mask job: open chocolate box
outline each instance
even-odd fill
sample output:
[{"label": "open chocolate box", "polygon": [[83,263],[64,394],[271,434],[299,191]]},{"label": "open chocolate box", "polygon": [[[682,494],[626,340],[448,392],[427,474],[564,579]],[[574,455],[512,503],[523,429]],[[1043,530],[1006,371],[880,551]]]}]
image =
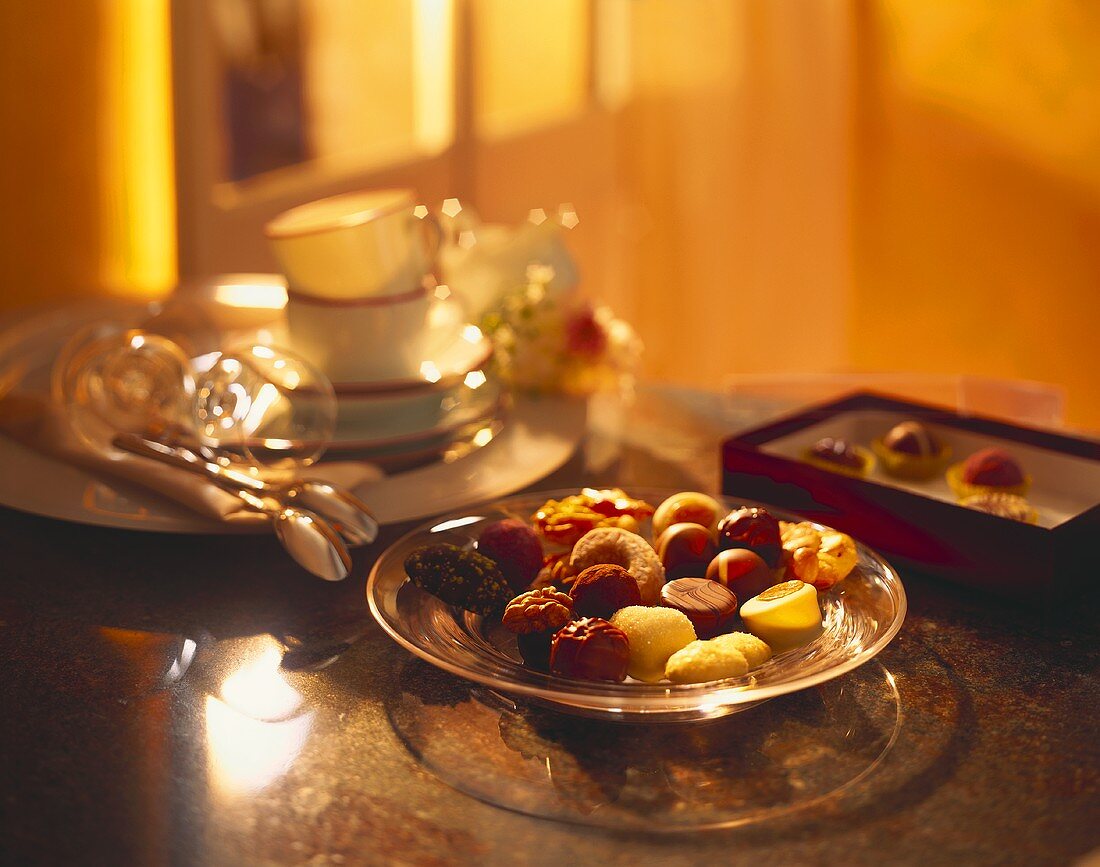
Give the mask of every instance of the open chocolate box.
[{"label": "open chocolate box", "polygon": [[[857,392],[837,400],[816,405],[724,441],[722,451],[724,493],[798,512],[810,519],[843,530],[895,560],[976,587],[1014,595],[1039,589],[1062,590],[1095,573],[1100,532],[1100,443],[867,392]],[[926,482],[899,480],[886,475],[880,463],[864,478],[853,478],[809,465],[801,456],[822,437],[840,437],[865,448],[900,421],[919,420],[952,447],[954,462],[990,445],[1006,449],[1032,478],[1028,500],[1040,515],[1036,526],[960,506],[942,474]]]}]

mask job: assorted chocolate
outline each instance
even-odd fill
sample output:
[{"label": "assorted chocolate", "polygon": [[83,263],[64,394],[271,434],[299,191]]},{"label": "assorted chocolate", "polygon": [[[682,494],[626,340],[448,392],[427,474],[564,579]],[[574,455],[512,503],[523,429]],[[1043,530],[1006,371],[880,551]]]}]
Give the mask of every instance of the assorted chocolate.
[{"label": "assorted chocolate", "polygon": [[724,585],[708,579],[695,577],[685,577],[670,581],[663,586],[661,593],[661,604],[684,614],[690,621],[698,638],[709,638],[728,630],[738,613],[738,597]]},{"label": "assorted chocolate", "polygon": [[666,574],[666,580],[690,576],[703,576],[717,552],[717,545],[711,531],[706,526],[688,522],[681,522],[670,525],[658,538],[655,547]]},{"label": "assorted chocolate", "polygon": [[705,578],[727,586],[739,599],[747,599],[756,595],[775,583],[773,572],[766,562],[755,552],[746,548],[735,548],[719,551],[707,567]]},{"label": "assorted chocolate", "polygon": [[1023,496],[1001,492],[982,492],[963,497],[960,501],[960,505],[995,516],[1025,523],[1038,524],[1038,513]]},{"label": "assorted chocolate", "polygon": [[451,605],[486,616],[502,612],[513,594],[496,563],[476,551],[444,543],[419,548],[410,554],[404,564],[406,572],[414,584]]},{"label": "assorted chocolate", "polygon": [[537,535],[532,528],[520,519],[504,519],[488,525],[482,532],[477,542],[477,551],[496,562],[508,584],[517,592],[530,586],[542,567],[543,559],[542,548]]},{"label": "assorted chocolate", "polygon": [[[512,517],[486,525],[472,548],[442,543],[422,547],[409,554],[404,566],[413,584],[449,604],[498,621],[512,635],[525,666],[557,676],[582,680],[698,683],[745,676],[774,655],[813,641],[822,629],[816,591],[830,588],[856,568],[856,548],[849,536],[809,524],[780,522],[764,508],[745,506],[726,512],[715,499],[698,492],[681,492],[654,507],[621,491],[586,489],[577,494],[544,504],[528,523]],[[645,533],[648,516],[652,516],[653,534]]]},{"label": "assorted chocolate", "polygon": [[778,567],[781,548],[779,521],[763,508],[753,507],[743,507],[732,511],[719,521],[717,528],[719,546],[722,550],[735,549],[747,549],[753,551],[772,569]]},{"label": "assorted chocolate", "polygon": [[550,657],[550,671],[561,676],[587,680],[604,680],[622,682],[626,677],[631,656],[627,634],[621,629],[602,618],[586,617],[568,624],[553,635]]},{"label": "assorted chocolate", "polygon": [[574,613],[582,617],[609,618],[617,610],[642,603],[639,585],[631,573],[621,566],[609,563],[591,566],[583,570],[572,583],[569,593]]},{"label": "assorted chocolate", "polygon": [[822,632],[822,622],[816,589],[811,585],[799,580],[790,580],[772,587],[753,599],[747,601],[741,610],[741,617],[749,631],[768,644],[773,651],[779,653],[807,644]]},{"label": "assorted chocolate", "polygon": [[[863,478],[878,467],[888,476],[902,480],[927,482],[941,475],[945,478],[959,504],[1004,518],[1030,523],[1038,523],[1038,512],[1025,500],[1031,480],[1019,462],[1005,449],[994,447],[984,448],[949,466],[952,455],[951,446],[929,427],[919,421],[907,420],[895,425],[871,443],[871,451],[842,438],[824,437],[803,452],[803,459],[814,466],[846,475]],[[1018,499],[1012,500],[1003,499],[1010,496]]]}]

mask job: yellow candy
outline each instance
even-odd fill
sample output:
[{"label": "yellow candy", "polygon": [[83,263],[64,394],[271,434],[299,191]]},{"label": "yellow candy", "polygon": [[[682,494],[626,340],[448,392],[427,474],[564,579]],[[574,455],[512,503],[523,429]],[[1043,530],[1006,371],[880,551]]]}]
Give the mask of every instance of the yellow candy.
[{"label": "yellow candy", "polygon": [[768,644],[777,654],[809,643],[822,632],[821,618],[816,589],[811,585],[795,580],[776,585],[744,603],[740,611],[741,618],[750,632]]},{"label": "yellow candy", "polygon": [[727,642],[722,644],[715,639],[705,641],[696,640],[671,655],[666,664],[665,675],[673,683],[699,683],[741,676],[747,673],[749,666],[745,656],[737,649]]},{"label": "yellow candy", "polygon": [[681,612],[670,608],[638,606],[629,606],[614,613],[610,622],[626,634],[629,642],[628,675],[643,681],[659,681],[664,677],[666,663],[670,656],[696,639],[694,629],[689,619]]}]

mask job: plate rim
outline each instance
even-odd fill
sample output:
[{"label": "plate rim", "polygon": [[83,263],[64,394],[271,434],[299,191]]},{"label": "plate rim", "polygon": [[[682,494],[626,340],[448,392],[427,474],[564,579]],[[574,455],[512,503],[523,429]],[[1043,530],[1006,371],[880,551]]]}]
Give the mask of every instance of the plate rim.
[{"label": "plate rim", "polygon": [[[366,582],[365,593],[372,616],[392,640],[421,659],[456,676],[508,693],[549,702],[566,710],[594,712],[625,719],[638,718],[653,721],[685,710],[678,705],[663,709],[628,708],[615,705],[614,700],[640,695],[658,701],[662,695],[686,699],[706,697],[705,705],[716,709],[734,706],[743,707],[822,684],[841,676],[871,661],[894,640],[905,621],[908,609],[907,595],[900,575],[890,562],[875,550],[855,539],[857,550],[864,552],[882,566],[896,588],[896,611],[892,622],[874,644],[835,666],[809,676],[759,688],[742,684],[715,687],[721,680],[697,684],[676,684],[618,683],[586,681],[526,670],[549,682],[559,681],[568,685],[574,697],[606,700],[606,704],[565,701],[551,694],[546,686],[521,682],[502,683],[490,674],[472,671],[435,655],[408,640],[394,628],[380,610],[375,591],[382,565],[391,551],[460,510],[452,510],[418,525],[395,540],[376,559]],[[528,498],[556,499],[577,493],[582,487],[539,490],[483,500],[461,507],[462,511]],[[630,487],[633,495],[646,497],[646,491],[660,491],[663,498],[677,493],[677,489],[639,485]],[[807,520],[796,513],[768,507],[781,520]],[[720,493],[716,497],[723,505],[734,498]],[[739,500],[744,505],[766,505],[754,500]],[[809,520],[816,527],[826,526]]]}]

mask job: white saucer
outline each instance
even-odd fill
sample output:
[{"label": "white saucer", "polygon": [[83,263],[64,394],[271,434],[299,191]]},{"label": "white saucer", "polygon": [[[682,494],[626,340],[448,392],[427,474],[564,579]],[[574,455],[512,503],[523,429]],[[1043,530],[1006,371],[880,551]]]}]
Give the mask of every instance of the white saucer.
[{"label": "white saucer", "polygon": [[339,396],[360,397],[402,392],[446,389],[460,383],[468,374],[485,366],[493,355],[493,345],[475,325],[464,325],[454,337],[447,340],[432,354],[432,358],[423,362],[419,372],[408,377],[354,382],[333,382],[333,388]]},{"label": "white saucer", "polygon": [[503,389],[498,378],[490,368],[475,378],[468,377],[445,389],[391,392],[372,395],[338,395],[338,413],[337,426],[329,447],[330,452],[359,451],[392,446],[442,434],[490,414],[500,404]]}]

